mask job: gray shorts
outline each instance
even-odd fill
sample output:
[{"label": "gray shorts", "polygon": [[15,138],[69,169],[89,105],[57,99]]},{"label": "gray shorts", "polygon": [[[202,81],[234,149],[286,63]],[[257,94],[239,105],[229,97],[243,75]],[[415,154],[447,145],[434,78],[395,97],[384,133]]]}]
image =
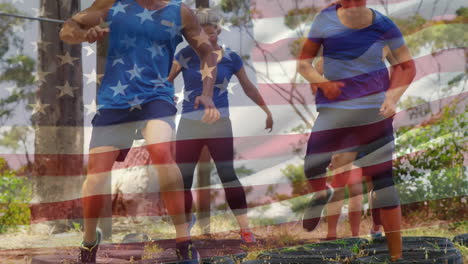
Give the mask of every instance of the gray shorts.
[{"label": "gray shorts", "polygon": [[162,100],[155,100],[142,105],[140,109],[134,109],[131,111],[128,109],[101,109],[92,120],[93,127],[90,144],[90,149],[107,146],[116,147],[122,151],[116,161],[123,161],[125,158],[135,139],[142,139],[141,131],[149,120],[161,120],[167,122],[174,130],[175,126],[175,118],[176,108],[171,104]]}]

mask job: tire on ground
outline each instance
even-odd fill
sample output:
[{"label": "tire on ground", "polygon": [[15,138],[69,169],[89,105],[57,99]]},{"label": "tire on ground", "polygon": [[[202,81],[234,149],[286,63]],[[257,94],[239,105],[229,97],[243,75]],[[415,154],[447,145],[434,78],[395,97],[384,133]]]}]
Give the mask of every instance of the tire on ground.
[{"label": "tire on ground", "polygon": [[[401,264],[432,264],[436,263],[453,264],[463,264],[463,257],[460,251],[447,252],[434,250],[424,250],[426,251],[408,252],[403,252],[403,260],[390,263]],[[390,258],[390,254],[386,253],[371,256],[363,257],[356,259],[350,263],[355,264],[367,264],[374,263],[372,264],[383,263],[389,263]]]},{"label": "tire on ground", "polygon": [[337,264],[341,262],[337,262],[326,260],[308,260],[304,259],[300,260],[296,260],[286,259],[288,260],[280,259],[275,259],[267,260],[264,259],[260,260],[253,260],[242,262],[242,264]]},{"label": "tire on ground", "polygon": [[322,260],[327,259],[340,260],[353,257],[355,255],[351,251],[344,249],[322,249],[318,250],[310,249],[300,248],[296,250],[282,250],[276,251],[264,252],[258,255],[257,259],[264,259],[271,260],[280,259],[287,260],[285,259],[294,260]]},{"label": "tire on ground", "polygon": [[[78,257],[76,256],[67,256],[52,255],[48,256],[36,256],[32,258],[31,264],[70,264],[79,263],[78,261]],[[128,260],[123,259],[107,258],[102,258],[98,257],[96,262],[97,264],[104,263],[114,263],[119,264],[128,263]]]},{"label": "tire on ground", "polygon": [[[442,250],[455,248],[453,243],[447,238],[441,237],[430,237],[402,237],[403,246],[403,250],[409,251],[414,250]],[[375,253],[384,252],[388,250],[386,237],[382,237],[374,240],[370,243],[361,247],[366,252],[375,252]]]},{"label": "tire on ground", "polygon": [[468,245],[468,234],[461,234],[456,236],[455,236],[453,240],[454,243],[458,243],[463,246],[467,247]]}]

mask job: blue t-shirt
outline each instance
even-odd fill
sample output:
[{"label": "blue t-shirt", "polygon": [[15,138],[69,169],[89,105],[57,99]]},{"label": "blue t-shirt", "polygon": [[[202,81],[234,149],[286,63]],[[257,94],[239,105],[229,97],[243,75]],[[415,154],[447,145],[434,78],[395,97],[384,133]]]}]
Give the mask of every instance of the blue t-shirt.
[{"label": "blue t-shirt", "polygon": [[110,28],[108,53],[104,77],[100,86],[97,97],[99,105],[106,109],[121,109],[130,108],[157,99],[165,100],[173,104],[174,87],[167,79],[172,63],[176,47],[182,40],[181,31],[182,27],[181,16],[181,0],[171,0],[169,4],[159,10],[149,10],[144,8],[134,0],[117,0],[109,11],[106,20]]},{"label": "blue t-shirt", "polygon": [[[199,120],[201,119],[204,113],[204,108],[201,104],[197,110],[194,109],[194,101],[196,97],[202,94],[203,87],[202,76],[200,72],[200,59],[191,46],[187,46],[178,53],[175,58],[182,67],[182,71],[185,87],[182,113],[184,118]],[[229,117],[229,113],[228,88],[231,77],[243,67],[243,63],[241,57],[229,48],[225,48],[223,58],[217,63],[217,75],[213,95],[213,101],[218,110],[220,111],[221,117]]]},{"label": "blue t-shirt", "polygon": [[402,34],[395,24],[387,17],[377,11],[371,9],[375,16],[372,25],[362,29],[352,29],[343,25],[337,15],[338,4],[325,9],[317,15],[312,25],[308,38],[317,43],[322,44],[324,61],[323,67],[325,77],[332,81],[340,81],[345,83],[340,96],[333,100],[329,100],[324,96],[323,91],[319,89],[316,96],[317,107],[332,107],[350,109],[379,108],[385,99],[385,93],[388,89],[390,84],[389,74],[383,56],[383,50],[386,45],[393,51],[405,44]]}]

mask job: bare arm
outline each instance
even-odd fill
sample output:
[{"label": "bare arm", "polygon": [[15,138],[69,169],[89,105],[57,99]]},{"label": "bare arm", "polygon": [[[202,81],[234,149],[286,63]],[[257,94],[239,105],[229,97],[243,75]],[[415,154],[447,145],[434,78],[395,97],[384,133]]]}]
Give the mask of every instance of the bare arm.
[{"label": "bare arm", "polygon": [[298,60],[297,65],[297,70],[305,79],[311,83],[312,87],[317,86],[323,91],[325,96],[329,99],[333,99],[337,97],[341,94],[340,88],[344,86],[344,83],[340,82],[333,82],[328,80],[320,74],[320,72],[313,66],[313,62],[318,56],[321,44],[315,42],[310,40],[311,39],[306,39],[303,44],[301,50]]},{"label": "bare arm", "polygon": [[246,95],[259,106],[261,107],[263,111],[267,114],[266,127],[264,128],[272,130],[273,126],[273,122],[272,115],[270,111],[263,98],[256,87],[255,86],[249,79],[245,71],[244,67],[243,67],[235,74],[239,81]]},{"label": "bare arm", "polygon": [[390,52],[390,57],[387,57],[392,65],[391,75],[390,80],[390,87],[386,93],[386,97],[384,102],[381,108],[381,114],[387,117],[394,115],[396,111],[396,105],[399,100],[403,94],[409,86],[413,80],[416,74],[415,64],[406,45],[403,46]]},{"label": "bare arm", "polygon": [[168,77],[168,81],[172,83],[174,83],[175,78],[176,78],[181,71],[182,69],[181,65],[179,64],[177,60],[174,60],[172,65],[171,70]]},{"label": "bare arm", "polygon": [[184,4],[182,4],[182,12],[183,34],[188,43],[196,52],[200,59],[200,71],[202,74],[203,90],[201,96],[196,97],[194,106],[196,110],[201,102],[205,107],[205,114],[202,120],[207,123],[212,123],[219,119],[220,115],[212,100],[214,83],[216,79],[217,69],[217,65],[216,56],[206,34],[202,29],[196,17],[190,9]]},{"label": "bare arm", "polygon": [[101,39],[109,30],[100,26],[106,17],[109,10],[116,0],[95,0],[90,7],[76,14],[64,23],[60,31],[60,38],[65,42],[69,44],[78,44],[86,41],[91,43]]}]

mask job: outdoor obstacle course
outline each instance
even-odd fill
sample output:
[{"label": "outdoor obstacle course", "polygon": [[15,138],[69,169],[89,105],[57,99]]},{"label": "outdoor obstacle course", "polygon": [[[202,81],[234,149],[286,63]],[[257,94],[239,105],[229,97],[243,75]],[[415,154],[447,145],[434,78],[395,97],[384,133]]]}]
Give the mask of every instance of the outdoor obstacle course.
[{"label": "outdoor obstacle course", "polygon": [[[375,263],[388,263],[390,257],[386,245],[386,240],[384,236],[371,242],[366,239],[360,238],[350,238],[318,243],[308,243],[297,246],[275,249],[266,249],[258,251],[251,251],[238,240],[194,240],[196,245],[202,257],[201,263],[208,264],[306,264],[350,263],[354,264]],[[440,237],[403,237],[403,255],[405,260],[396,263],[414,263],[421,264],[437,263],[464,264],[463,257],[457,246],[463,246],[460,242],[460,237],[466,237],[467,233],[451,239]],[[174,240],[165,240],[152,242],[115,245],[103,244],[99,252],[97,263],[136,263],[140,264],[161,263],[177,263],[173,246]],[[65,249],[53,255],[37,256],[32,259],[32,264],[71,263],[76,263],[76,249]],[[154,254],[147,254],[150,247],[158,257],[154,258]],[[258,243],[265,245],[265,240]]]}]

